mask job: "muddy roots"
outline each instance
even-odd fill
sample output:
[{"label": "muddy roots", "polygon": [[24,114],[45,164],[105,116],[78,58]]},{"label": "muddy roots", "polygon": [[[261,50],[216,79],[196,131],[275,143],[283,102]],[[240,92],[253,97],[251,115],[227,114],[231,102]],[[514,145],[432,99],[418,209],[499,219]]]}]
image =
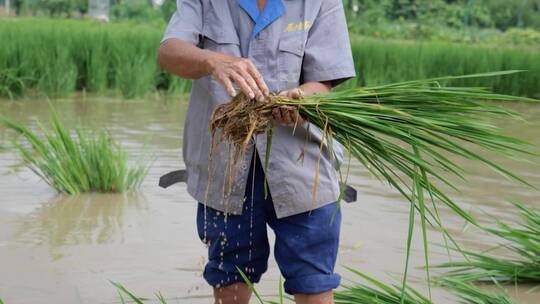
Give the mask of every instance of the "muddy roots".
[{"label": "muddy roots", "polygon": [[243,155],[252,136],[262,133],[266,131],[270,122],[272,115],[272,109],[276,107],[278,96],[272,95],[267,98],[264,102],[259,102],[251,99],[241,92],[233,98],[230,102],[220,105],[215,110],[211,118],[210,127],[212,137],[214,137],[218,129],[220,133],[217,143],[226,142],[232,144],[235,148],[237,154]]}]

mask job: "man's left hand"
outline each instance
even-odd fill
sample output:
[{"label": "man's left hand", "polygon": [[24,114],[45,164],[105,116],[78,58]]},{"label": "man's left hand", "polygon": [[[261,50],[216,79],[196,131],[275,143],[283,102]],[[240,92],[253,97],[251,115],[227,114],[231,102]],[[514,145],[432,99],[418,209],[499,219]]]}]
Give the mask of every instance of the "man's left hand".
[{"label": "man's left hand", "polygon": [[[285,91],[283,91],[278,95],[285,96],[292,99],[300,99],[306,96],[310,96],[314,94],[323,93],[327,93],[331,91],[331,84],[328,82],[306,82],[300,87]],[[296,107],[287,106],[283,106],[273,110],[272,114],[276,120],[283,124],[287,125],[302,124],[306,122],[300,115]]]},{"label": "man's left hand", "polygon": [[[282,107],[275,108],[272,112],[274,119],[275,119],[282,124],[290,126],[297,124],[303,124],[305,121],[300,115],[297,108],[292,106],[280,106]],[[294,88],[294,89],[283,91],[278,95],[283,96],[293,99],[300,99],[304,97],[303,92],[301,88]]]}]

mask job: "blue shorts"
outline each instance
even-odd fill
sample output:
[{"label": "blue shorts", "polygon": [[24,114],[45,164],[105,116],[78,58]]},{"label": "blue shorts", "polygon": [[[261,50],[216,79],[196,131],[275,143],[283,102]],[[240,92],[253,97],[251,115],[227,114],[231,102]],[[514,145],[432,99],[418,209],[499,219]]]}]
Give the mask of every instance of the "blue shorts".
[{"label": "blue shorts", "polygon": [[[226,286],[243,281],[236,268],[241,268],[252,283],[257,283],[267,268],[270,249],[267,234],[267,225],[272,228],[276,236],[274,255],[280,270],[285,279],[284,286],[285,291],[290,294],[316,294],[337,288],[340,283],[340,276],[334,272],[338,249],[341,218],[340,210],[335,203],[318,208],[313,211],[277,219],[270,194],[265,200],[264,193],[264,176],[261,164],[257,157],[255,168],[254,190],[252,203],[252,188],[253,168],[251,168],[246,189],[246,198],[242,215],[228,215],[226,221],[223,213],[206,206],[206,226],[205,222],[205,207],[199,202],[197,216],[197,225],[199,237],[208,244],[208,261],[203,276],[210,285],[216,287]],[[290,203],[294,203],[293,196]]]}]

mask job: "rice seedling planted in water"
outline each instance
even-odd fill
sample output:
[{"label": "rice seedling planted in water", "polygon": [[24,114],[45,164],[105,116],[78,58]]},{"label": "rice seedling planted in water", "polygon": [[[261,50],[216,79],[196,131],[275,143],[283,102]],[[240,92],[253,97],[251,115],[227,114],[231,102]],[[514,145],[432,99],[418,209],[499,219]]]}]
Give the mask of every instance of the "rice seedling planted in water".
[{"label": "rice seedling planted in water", "polygon": [[506,249],[509,254],[513,257],[501,257],[485,252],[460,251],[465,254],[466,260],[462,261],[450,262],[436,266],[452,270],[446,276],[465,281],[475,281],[505,283],[511,284],[516,283],[531,283],[540,286],[540,211],[523,205],[518,203],[514,203],[521,216],[522,222],[514,225],[510,225],[504,222],[498,221],[498,227],[494,228],[483,228],[488,232],[501,238],[506,242],[493,249]]},{"label": "rice seedling planted in water", "polygon": [[386,304],[434,304],[431,300],[424,296],[419,292],[411,287],[408,287],[403,291],[401,286],[396,284],[388,285],[356,270],[348,268],[349,270],[368,283],[365,284],[357,282],[346,283],[342,284],[343,290],[334,292],[334,299],[336,304],[352,304],[363,303]]},{"label": "rice seedling planted in water", "polygon": [[20,135],[27,143],[14,142],[15,147],[20,153],[28,167],[50,185],[62,193],[75,194],[94,191],[99,192],[123,192],[129,189],[139,187],[147,173],[147,167],[140,164],[133,167],[128,166],[128,154],[111,137],[107,131],[89,132],[79,127],[74,130],[74,135],[70,134],[70,130],[62,123],[57,114],[51,106],[51,130],[47,130],[40,124],[41,137],[29,128],[8,118],[0,116],[0,122]]},{"label": "rice seedling planted in water", "polygon": [[443,277],[437,281],[437,285],[446,288],[456,295],[459,299],[459,303],[464,304],[512,304],[514,303],[503,289],[496,291],[485,291],[473,284],[468,280],[464,280],[454,277]]},{"label": "rice seedling planted in water", "polygon": [[[214,146],[224,141],[234,146],[234,162],[240,161],[253,134],[259,134],[268,130],[273,108],[286,105],[297,107],[302,116],[322,130],[321,150],[325,144],[331,151],[334,140],[338,141],[375,176],[398,190],[410,203],[410,209],[406,264],[408,264],[416,210],[420,214],[425,259],[428,266],[427,223],[440,228],[447,237],[453,240],[444,228],[437,209],[438,204],[442,203],[471,223],[477,225],[476,220],[449,197],[438,184],[442,184],[456,190],[456,186],[449,179],[447,175],[464,179],[464,169],[447,155],[453,155],[481,163],[507,178],[532,186],[500,165],[472,150],[471,145],[505,156],[517,158],[533,154],[526,150],[527,143],[504,135],[488,120],[503,117],[518,117],[518,114],[501,106],[487,101],[510,101],[531,100],[513,96],[494,94],[483,88],[442,86],[444,82],[470,78],[493,77],[517,73],[509,71],[462,76],[452,76],[405,82],[365,88],[350,89],[331,93],[314,95],[298,100],[272,95],[263,103],[250,100],[242,94],[237,95],[232,101],[217,107],[211,121],[212,136],[219,131],[218,139]],[[313,185],[314,197],[317,192],[317,172]],[[404,276],[404,284],[407,277],[407,265]],[[429,265],[427,271],[429,281]]]},{"label": "rice seedling planted in water", "polygon": [[[129,299],[129,303],[143,304],[149,300],[150,299],[142,298],[137,296],[127,289],[122,285],[118,283],[110,281],[112,282],[110,283],[114,285],[117,290],[122,304],[127,303],[123,296],[125,296]],[[166,300],[161,293],[156,293],[156,297],[160,304],[167,304]]]}]

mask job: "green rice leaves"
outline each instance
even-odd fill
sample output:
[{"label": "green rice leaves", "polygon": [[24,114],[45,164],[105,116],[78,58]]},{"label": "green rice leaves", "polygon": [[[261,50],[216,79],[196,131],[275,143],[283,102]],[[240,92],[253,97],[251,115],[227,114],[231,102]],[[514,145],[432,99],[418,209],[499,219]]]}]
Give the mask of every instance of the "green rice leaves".
[{"label": "green rice leaves", "polygon": [[336,291],[334,294],[335,304],[342,304],[372,303],[377,304],[398,304],[402,303],[409,304],[433,304],[430,300],[419,292],[409,286],[404,289],[400,286],[396,284],[389,285],[381,282],[373,278],[354,269],[348,268],[348,270],[355,274],[366,283],[351,282],[342,284],[344,290]]},{"label": "green rice leaves", "polygon": [[509,297],[505,291],[501,288],[497,291],[486,291],[473,284],[470,280],[465,280],[454,277],[444,277],[437,281],[437,285],[447,289],[456,295],[459,299],[459,303],[464,304],[512,304],[514,303]]},{"label": "green rice leaves", "polygon": [[540,287],[540,211],[515,202],[513,204],[518,210],[521,216],[522,222],[511,225],[497,220],[497,227],[493,228],[483,228],[489,233],[499,237],[505,242],[493,249],[504,250],[507,255],[503,257],[495,254],[489,251],[485,252],[481,252],[463,251],[467,260],[451,262],[435,266],[452,270],[446,275],[460,280],[469,281],[493,282],[510,284],[519,283],[533,283]]}]

